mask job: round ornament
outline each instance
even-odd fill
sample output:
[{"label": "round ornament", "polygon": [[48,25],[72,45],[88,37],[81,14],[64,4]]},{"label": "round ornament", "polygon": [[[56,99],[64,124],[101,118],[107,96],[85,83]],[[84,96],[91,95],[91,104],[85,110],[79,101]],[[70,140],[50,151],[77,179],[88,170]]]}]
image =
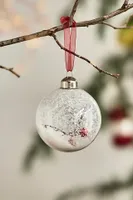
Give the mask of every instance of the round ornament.
[{"label": "round ornament", "polygon": [[114,135],[112,139],[113,144],[117,147],[126,147],[133,144],[133,124],[131,119],[127,117],[128,118],[125,118],[121,120],[117,123],[116,122]]},{"label": "round ornament", "polygon": [[115,122],[120,121],[125,118],[126,118],[127,114],[126,109],[124,108],[125,107],[119,106],[115,108],[110,111],[109,110],[108,116],[110,120],[110,121],[114,122],[117,121]]},{"label": "round ornament", "polygon": [[36,124],[38,133],[44,142],[52,148],[60,151],[69,152],[77,151],[83,149],[89,145],[96,137],[99,131],[101,124],[101,115],[100,110],[95,100],[88,93],[83,90],[78,88],[78,85],[76,79],[72,77],[65,77],[61,82],[61,87],[50,94],[47,98],[43,98],[40,103],[37,110],[36,117]]}]

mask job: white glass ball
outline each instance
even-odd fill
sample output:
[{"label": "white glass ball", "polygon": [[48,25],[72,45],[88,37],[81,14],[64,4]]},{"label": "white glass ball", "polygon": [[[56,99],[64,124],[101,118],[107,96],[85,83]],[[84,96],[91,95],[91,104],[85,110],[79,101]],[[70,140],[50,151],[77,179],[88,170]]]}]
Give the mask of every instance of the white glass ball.
[{"label": "white glass ball", "polygon": [[99,131],[101,124],[101,115],[100,110],[96,102],[88,93],[83,90],[79,89],[58,89],[53,92],[46,98],[42,99],[38,107],[36,115],[36,124],[38,133],[44,142],[51,147],[57,150],[67,152],[77,151],[82,149],[88,146],[96,137]]}]

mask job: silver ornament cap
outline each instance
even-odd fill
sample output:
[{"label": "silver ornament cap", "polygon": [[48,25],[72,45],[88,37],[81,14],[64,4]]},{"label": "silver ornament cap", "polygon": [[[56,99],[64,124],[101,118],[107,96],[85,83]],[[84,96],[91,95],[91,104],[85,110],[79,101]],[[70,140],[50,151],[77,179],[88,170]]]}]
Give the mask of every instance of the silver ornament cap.
[{"label": "silver ornament cap", "polygon": [[78,88],[78,84],[77,80],[73,77],[71,76],[70,76],[63,78],[61,81],[61,87],[59,88],[64,89],[77,89]]}]

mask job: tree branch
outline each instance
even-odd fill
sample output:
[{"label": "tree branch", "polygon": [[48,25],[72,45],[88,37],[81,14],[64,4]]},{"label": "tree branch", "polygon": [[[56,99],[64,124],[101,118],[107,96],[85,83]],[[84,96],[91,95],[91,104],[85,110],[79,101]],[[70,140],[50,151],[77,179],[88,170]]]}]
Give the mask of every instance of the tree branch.
[{"label": "tree branch", "polygon": [[76,0],[72,9],[70,16],[70,24],[71,24],[75,14],[76,13],[79,2],[79,0]]},{"label": "tree branch", "polygon": [[125,0],[121,8],[126,8],[128,5],[129,0]]},{"label": "tree branch", "polygon": [[10,72],[19,78],[21,76],[18,74],[14,71],[13,72],[13,68],[8,68],[0,65],[0,69],[2,69],[6,70]]},{"label": "tree branch", "polygon": [[110,27],[116,30],[119,29],[133,29],[133,26],[115,26],[110,24],[106,22],[103,22],[99,23]]},{"label": "tree branch", "polygon": [[103,70],[92,63],[91,61],[84,57],[79,55],[79,54],[73,52],[69,50],[62,46],[62,45],[57,38],[55,34],[50,35],[52,36],[57,44],[61,49],[70,53],[81,59],[85,61],[91,65],[101,73],[103,73],[110,76],[117,78],[119,77],[119,74],[113,74]]},{"label": "tree branch", "polygon": [[[21,36],[16,38],[8,39],[10,40],[1,41],[0,43],[0,47],[3,47],[8,45],[12,45],[18,43],[19,43],[30,40],[37,38],[48,36],[51,36],[52,34],[63,30],[65,28],[61,25],[59,26],[53,27],[49,29],[40,31],[40,32],[33,33],[28,35]],[[78,22],[76,26],[79,27],[87,27],[91,25],[94,25],[99,24],[106,20],[118,15],[125,12],[130,9],[133,8],[133,3],[131,4],[129,4],[125,7],[121,7],[121,8],[114,11],[108,14],[101,17],[100,17],[87,21]]]},{"label": "tree branch", "polygon": [[[49,29],[27,35],[25,35],[7,40],[1,41],[0,43],[0,47],[2,47],[14,44],[19,43],[37,38],[39,38],[47,36],[52,36],[56,42],[60,47],[62,49],[68,52],[85,61],[90,64],[100,72],[112,76],[116,78],[118,78],[119,74],[113,74],[103,70],[94,65],[91,61],[86,58],[75,53],[63,47],[59,41],[57,39],[55,33],[63,30],[64,29],[63,25],[59,25],[61,26],[56,26]],[[125,12],[130,9],[133,8],[133,3],[131,4],[127,3],[129,2],[129,0],[125,0],[121,8],[118,9],[108,14],[88,21],[85,21],[79,22],[75,25],[78,27],[87,27],[91,25],[102,24],[109,26],[115,29],[131,28],[133,27],[117,27],[107,23],[104,21],[118,15]],[[70,21],[74,19],[73,18],[76,12],[78,6],[79,0],[75,0],[75,2],[70,15]],[[13,68],[9,68],[2,66],[0,66],[0,68],[11,72],[13,74],[18,77],[20,77],[20,75],[13,71]],[[69,28],[70,27],[72,26],[70,22]]]}]

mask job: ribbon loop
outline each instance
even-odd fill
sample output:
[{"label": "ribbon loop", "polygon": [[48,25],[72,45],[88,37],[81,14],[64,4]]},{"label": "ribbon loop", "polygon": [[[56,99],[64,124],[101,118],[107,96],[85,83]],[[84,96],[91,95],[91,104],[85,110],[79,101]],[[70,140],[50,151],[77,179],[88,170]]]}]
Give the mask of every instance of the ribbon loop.
[{"label": "ribbon loop", "polygon": [[[63,24],[64,30],[64,47],[70,51],[75,52],[76,48],[76,23],[73,19],[72,23],[72,27],[71,28],[69,27],[70,21],[70,17],[68,16],[63,16],[60,18],[60,22]],[[66,51],[65,52],[65,63],[67,72],[72,72],[73,68],[74,68],[74,64],[75,56],[72,54]]]}]

